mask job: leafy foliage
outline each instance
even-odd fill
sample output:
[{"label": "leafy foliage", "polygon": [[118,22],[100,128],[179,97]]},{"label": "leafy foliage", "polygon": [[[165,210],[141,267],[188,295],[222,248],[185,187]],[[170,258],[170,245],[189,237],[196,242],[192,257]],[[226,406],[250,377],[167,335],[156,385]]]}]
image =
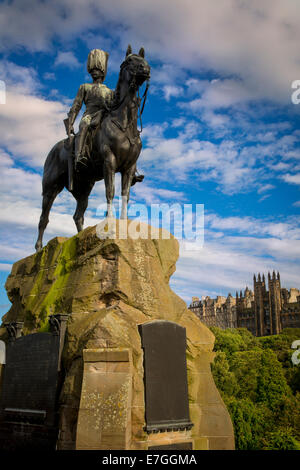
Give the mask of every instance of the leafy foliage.
[{"label": "leafy foliage", "polygon": [[291,361],[292,350],[291,345],[293,341],[300,338],[300,329],[286,329],[279,335],[258,338],[254,336],[247,330],[242,328],[222,330],[215,327],[211,328],[216,338],[215,345],[216,357],[212,367],[214,379],[232,418],[235,432],[236,448],[243,450],[300,450],[300,366],[293,365]]}]

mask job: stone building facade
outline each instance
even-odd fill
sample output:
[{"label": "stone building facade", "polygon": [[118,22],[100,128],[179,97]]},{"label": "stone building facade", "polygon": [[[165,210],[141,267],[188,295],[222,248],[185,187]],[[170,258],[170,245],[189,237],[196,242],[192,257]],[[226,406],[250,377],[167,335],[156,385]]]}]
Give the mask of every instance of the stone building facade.
[{"label": "stone building facade", "polygon": [[265,275],[254,275],[253,280],[253,292],[246,287],[244,292],[236,293],[235,299],[229,294],[227,298],[219,296],[215,300],[208,297],[203,298],[193,297],[192,302],[189,308],[208,326],[216,326],[223,329],[228,328],[244,327],[251,331],[256,336],[262,336],[278,334],[284,328],[296,327],[300,328],[300,293],[299,289],[293,288],[289,290],[281,287],[280,274],[273,271],[272,275],[268,272],[268,290]]},{"label": "stone building facade", "polygon": [[192,302],[189,308],[192,311],[199,317],[202,322],[208,326],[216,326],[223,329],[229,328],[233,328],[237,327],[236,310],[236,299],[230,294],[228,294],[227,298],[222,296],[217,296],[217,298],[213,299],[208,296],[202,297],[201,301],[198,297],[192,297]]}]

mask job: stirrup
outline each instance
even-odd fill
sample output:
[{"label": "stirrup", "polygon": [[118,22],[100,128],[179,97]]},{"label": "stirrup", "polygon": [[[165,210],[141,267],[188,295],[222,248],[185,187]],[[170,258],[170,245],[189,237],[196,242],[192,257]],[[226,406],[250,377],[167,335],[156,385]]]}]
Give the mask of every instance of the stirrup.
[{"label": "stirrup", "polygon": [[87,157],[83,156],[81,156],[75,160],[75,170],[78,171],[78,167],[81,167],[88,168],[88,161]]}]

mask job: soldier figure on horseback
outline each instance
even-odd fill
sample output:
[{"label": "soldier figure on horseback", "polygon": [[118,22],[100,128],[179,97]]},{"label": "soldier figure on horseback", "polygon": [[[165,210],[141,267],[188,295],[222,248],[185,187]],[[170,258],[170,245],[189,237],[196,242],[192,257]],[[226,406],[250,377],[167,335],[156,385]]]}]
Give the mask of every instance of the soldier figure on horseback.
[{"label": "soldier figure on horseback", "polygon": [[[93,83],[86,83],[81,85],[68,114],[68,118],[64,120],[67,134],[70,140],[71,134],[75,134],[73,126],[77,116],[82,107],[83,102],[86,108],[79,125],[79,131],[75,137],[75,170],[85,169],[88,165],[88,159],[85,150],[85,146],[87,134],[91,129],[100,126],[103,115],[111,109],[114,103],[115,96],[115,92],[102,83],[105,79],[107,71],[107,65],[109,54],[101,49],[95,49],[89,52],[87,63],[87,69],[93,80]],[[145,176],[136,174],[133,179],[132,185],[143,180]]]},{"label": "soldier figure on horseback", "polygon": [[77,168],[81,165],[87,166],[87,159],[84,153],[84,146],[86,137],[90,126],[99,124],[104,111],[109,109],[112,105],[114,97],[114,91],[109,89],[103,82],[105,78],[107,69],[108,53],[98,49],[93,49],[88,56],[87,69],[93,79],[93,83],[85,83],[80,86],[76,97],[65,121],[66,128],[68,136],[74,133],[73,125],[80,110],[84,102],[86,108],[79,126],[79,131],[75,138],[75,167]]},{"label": "soldier figure on horseback", "polygon": [[[143,180],[143,175],[136,175],[136,166],[142,147],[140,135],[142,128],[138,129],[138,121],[141,117],[146,100],[150,77],[150,67],[145,57],[145,51],[142,47],[138,54],[134,54],[129,44],[124,61],[121,65],[117,87],[115,93],[103,84],[106,73],[108,54],[98,49],[91,51],[88,58],[88,70],[92,75],[93,83],[81,85],[67,118],[64,121],[68,137],[56,143],[49,152],[44,165],[42,185],[43,189],[42,211],[38,227],[38,237],[35,247],[38,252],[42,247],[42,241],[44,232],[49,220],[49,214],[53,203],[58,194],[65,188],[71,193],[76,200],[76,209],[73,217],[78,231],[83,230],[84,214],[88,205],[88,199],[92,189],[97,181],[104,180],[107,204],[107,217],[113,217],[112,205],[115,192],[115,173],[121,173],[121,185],[122,205],[121,218],[127,219],[127,208],[130,192],[130,187],[137,182]],[[78,134],[74,137],[73,124],[84,102],[86,109],[81,120]],[[139,96],[139,89],[144,82],[148,82],[142,99]],[[74,161],[74,153],[77,172],[73,173]]]}]

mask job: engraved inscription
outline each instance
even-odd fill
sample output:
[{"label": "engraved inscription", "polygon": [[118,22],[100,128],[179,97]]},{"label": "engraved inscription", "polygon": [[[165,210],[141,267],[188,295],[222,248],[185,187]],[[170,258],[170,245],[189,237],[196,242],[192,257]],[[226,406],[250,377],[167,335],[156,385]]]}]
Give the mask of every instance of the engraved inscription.
[{"label": "engraved inscription", "polygon": [[39,333],[22,337],[13,342],[8,344],[6,350],[6,364],[3,384],[1,405],[2,409],[9,408],[18,409],[47,410],[54,410],[58,375],[57,371],[59,350],[59,337],[48,333]]},{"label": "engraved inscription", "polygon": [[184,429],[190,429],[192,426],[189,415],[189,412],[186,360],[186,334],[185,329],[176,323],[161,320],[145,323],[139,326],[139,331],[141,336],[144,355],[145,410],[146,426],[146,432],[168,431]]}]

